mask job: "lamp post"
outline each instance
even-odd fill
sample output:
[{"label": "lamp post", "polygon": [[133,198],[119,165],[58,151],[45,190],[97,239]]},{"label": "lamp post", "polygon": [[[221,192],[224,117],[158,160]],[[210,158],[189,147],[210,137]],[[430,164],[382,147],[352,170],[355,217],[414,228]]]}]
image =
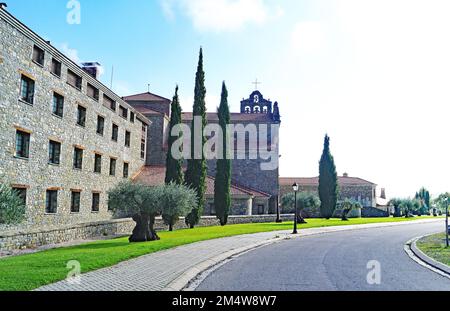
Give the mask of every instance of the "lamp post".
[{"label": "lamp post", "polygon": [[449,199],[447,196],[446,200],[446,204],[445,202],[446,208],[446,244],[447,248],[450,247],[449,234]]},{"label": "lamp post", "polygon": [[293,234],[298,234],[297,225],[298,214],[297,201],[297,193],[299,189],[299,187],[297,183],[294,183],[293,188],[293,190],[295,194],[295,212],[294,225],[294,229]]}]

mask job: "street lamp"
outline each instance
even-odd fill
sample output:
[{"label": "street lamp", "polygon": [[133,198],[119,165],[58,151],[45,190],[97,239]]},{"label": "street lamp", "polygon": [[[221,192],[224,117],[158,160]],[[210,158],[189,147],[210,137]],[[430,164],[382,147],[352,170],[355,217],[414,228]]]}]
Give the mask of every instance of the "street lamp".
[{"label": "street lamp", "polygon": [[446,244],[447,248],[450,247],[449,234],[449,198],[447,197],[445,201],[446,211]]},{"label": "street lamp", "polygon": [[295,194],[295,212],[294,225],[294,229],[293,234],[298,234],[297,227],[298,212],[297,203],[297,193],[299,189],[299,185],[296,183],[294,183],[292,187]]}]

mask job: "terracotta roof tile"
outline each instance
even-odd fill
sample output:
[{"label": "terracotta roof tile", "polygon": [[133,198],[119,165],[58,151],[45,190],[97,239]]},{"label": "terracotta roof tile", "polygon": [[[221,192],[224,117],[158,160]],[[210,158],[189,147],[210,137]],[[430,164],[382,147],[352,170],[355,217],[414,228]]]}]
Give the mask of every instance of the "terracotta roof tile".
[{"label": "terracotta roof tile", "polygon": [[[280,186],[290,186],[294,184],[296,182],[301,186],[312,186],[319,185],[319,177],[315,177],[309,178],[299,177],[301,178],[280,178]],[[347,177],[339,176],[338,179],[338,183],[341,185],[375,185],[375,184],[366,180],[360,178],[354,177]]]},{"label": "terracotta roof tile", "polygon": [[[250,121],[259,121],[268,122],[272,121],[272,120],[269,114],[252,114],[234,113],[230,113],[231,121],[239,121],[243,122]],[[207,120],[210,122],[217,122],[219,121],[218,114],[216,113],[207,113]],[[182,117],[183,121],[192,121],[193,119],[193,113],[191,112],[183,112]]]},{"label": "terracotta roof tile", "polygon": [[170,99],[165,98],[161,96],[148,92],[140,94],[139,94],[123,97],[123,100],[128,101],[149,101],[153,102],[157,101],[170,102]]}]

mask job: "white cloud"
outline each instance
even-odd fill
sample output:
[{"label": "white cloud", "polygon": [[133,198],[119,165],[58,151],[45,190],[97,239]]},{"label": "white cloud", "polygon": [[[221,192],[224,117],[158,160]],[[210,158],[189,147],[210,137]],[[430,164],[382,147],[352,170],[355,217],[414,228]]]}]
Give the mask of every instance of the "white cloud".
[{"label": "white cloud", "polygon": [[59,45],[59,48],[63,54],[69,58],[76,63],[80,65],[81,61],[78,54],[78,50],[70,48],[68,44],[69,43],[63,43]]},{"label": "white cloud", "polygon": [[317,21],[304,21],[296,24],[293,31],[291,35],[291,51],[295,53],[312,53],[316,52],[324,47],[325,41],[325,33],[323,27],[321,23]]},{"label": "white cloud", "polygon": [[[160,0],[164,14],[170,19],[174,19],[175,15],[174,10],[176,9],[191,19],[195,28],[200,31],[211,31],[215,32],[230,31],[236,31],[248,24],[262,25],[272,17],[277,18],[282,16],[284,12],[280,6],[271,7],[263,0],[169,0]],[[274,15],[269,14],[273,11]]]}]

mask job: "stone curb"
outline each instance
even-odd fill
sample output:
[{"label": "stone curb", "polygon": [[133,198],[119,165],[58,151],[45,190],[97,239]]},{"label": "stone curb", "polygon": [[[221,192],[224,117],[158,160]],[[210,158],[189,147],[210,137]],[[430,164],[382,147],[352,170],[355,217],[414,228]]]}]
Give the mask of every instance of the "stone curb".
[{"label": "stone curb", "polygon": [[415,238],[407,242],[405,246],[405,250],[410,257],[415,261],[427,268],[437,273],[450,279],[450,267],[433,259],[421,251],[417,246],[417,242],[422,239],[429,236],[437,234],[435,233]]},{"label": "stone curb", "polygon": [[331,233],[347,231],[353,231],[388,227],[392,227],[404,225],[420,224],[438,222],[442,219],[430,219],[428,220],[421,220],[406,222],[398,222],[386,223],[343,226],[316,228],[307,228],[310,229],[324,229],[324,231],[301,234],[295,235],[289,234],[284,231],[273,232],[275,236],[280,235],[285,235],[282,237],[277,237],[236,249],[227,252],[209,259],[186,271],[180,276],[166,286],[162,291],[182,291],[189,287],[190,283],[206,271],[230,259],[261,247],[271,245],[282,241],[299,238],[326,234]]}]

